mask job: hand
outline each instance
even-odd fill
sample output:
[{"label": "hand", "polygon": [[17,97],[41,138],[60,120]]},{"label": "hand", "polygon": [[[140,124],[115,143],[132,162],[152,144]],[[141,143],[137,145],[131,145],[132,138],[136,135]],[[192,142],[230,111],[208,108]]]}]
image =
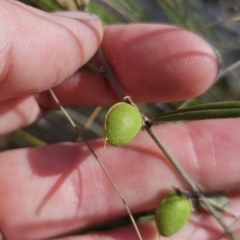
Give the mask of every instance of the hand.
[{"label": "hand", "polygon": [[[124,90],[134,101],[153,102],[167,102],[183,100],[199,95],[212,85],[218,74],[219,62],[212,48],[201,38],[180,28],[164,25],[148,25],[140,24],[105,27],[104,35],[99,20],[87,14],[79,13],[70,13],[65,17],[48,14],[31,8],[14,1],[1,0],[0,19],[0,28],[1,32],[0,45],[1,62],[0,69],[0,135],[5,134],[32,123],[41,117],[45,110],[53,106],[53,101],[47,93],[37,93],[53,88],[64,106],[89,105],[110,105],[119,100],[115,92],[105,79],[79,68],[90,59],[97,49],[103,36],[102,49]],[[7,240],[21,240],[48,239],[76,229],[85,227],[125,215],[126,211],[114,188],[94,158],[83,143],[63,143],[39,148],[17,149],[0,153],[0,226],[3,234]],[[239,119],[203,121],[163,125],[155,127],[155,131],[168,149],[195,181],[210,191],[217,190],[232,189],[239,186],[239,142],[240,138]],[[169,164],[146,133],[142,132],[132,143],[122,148],[111,147],[103,148],[103,139],[92,141],[91,145],[99,157],[105,164],[133,212],[139,212],[154,208],[163,196],[172,186],[186,189],[186,185]],[[211,216],[204,214],[196,214],[191,219],[189,224],[181,232],[171,239],[216,239],[222,233],[222,229]],[[138,239],[134,230],[131,226],[104,232],[99,232],[68,238],[57,239],[89,240],[110,238],[119,239]],[[145,240],[158,239],[158,234],[153,222],[138,225]],[[235,213],[239,208],[239,196],[235,195],[231,200],[231,208]]]}]

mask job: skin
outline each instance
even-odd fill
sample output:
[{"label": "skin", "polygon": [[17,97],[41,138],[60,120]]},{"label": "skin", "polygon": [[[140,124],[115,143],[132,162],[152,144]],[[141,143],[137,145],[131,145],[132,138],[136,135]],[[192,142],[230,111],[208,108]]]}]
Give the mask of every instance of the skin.
[{"label": "skin", "polygon": [[[0,134],[3,135],[30,124],[39,119],[47,110],[52,108],[54,104],[48,93],[38,93],[53,88],[64,106],[110,105],[120,100],[105,79],[79,68],[92,57],[100,44],[121,85],[126,93],[131,96],[135,102],[167,102],[183,100],[196,96],[204,92],[214,83],[219,71],[219,61],[211,46],[198,36],[179,28],[160,24],[145,25],[141,24],[131,25],[121,25],[102,28],[100,21],[96,19],[90,20],[88,15],[77,13],[63,17],[49,14],[28,7],[14,1],[0,0],[0,57]],[[62,143],[38,148],[29,148],[7,151],[0,153],[0,229],[7,240],[27,240],[44,239],[125,215],[125,208],[109,181],[93,157],[82,143]],[[239,167],[239,147],[240,137],[239,119],[203,121],[163,125],[153,128],[164,144],[196,182],[202,185],[208,191],[231,189],[237,188],[240,182]],[[162,197],[170,190],[172,186],[187,189],[186,185],[168,163],[144,131],[132,143],[122,148],[108,146],[105,150],[103,138],[89,142],[99,158],[103,160],[133,212],[137,212],[154,208]],[[217,239],[223,231],[212,217],[203,212],[191,216],[190,222],[180,233],[168,239]],[[133,226],[124,228],[59,239],[84,240],[111,239],[137,239]],[[152,221],[138,225],[144,239],[158,239],[158,234]],[[230,195],[230,209],[238,215],[240,211],[238,192]],[[226,218],[227,223],[231,222],[231,218]]]}]

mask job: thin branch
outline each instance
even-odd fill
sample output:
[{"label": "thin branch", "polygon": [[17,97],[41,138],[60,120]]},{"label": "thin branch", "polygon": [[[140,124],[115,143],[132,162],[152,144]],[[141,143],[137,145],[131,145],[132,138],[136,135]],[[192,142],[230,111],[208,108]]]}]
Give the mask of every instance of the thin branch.
[{"label": "thin branch", "polygon": [[67,112],[61,104],[55,94],[52,89],[49,89],[49,91],[54,100],[58,105],[59,107],[63,112],[69,121],[70,123],[77,133],[80,139],[85,143],[89,150],[95,158],[107,176],[117,192],[125,207],[127,211],[133,225],[138,236],[139,240],[143,240],[141,236],[140,232],[129,208],[124,198],[119,189],[112,178],[105,166],[102,162],[98,157],[90,145],[88,141],[83,138],[82,133],[80,130],[72,120],[68,113]]},{"label": "thin branch", "polygon": [[73,0],[73,1],[75,4],[78,10],[87,12],[88,10],[89,0]]},{"label": "thin branch", "polygon": [[[240,216],[238,216],[238,217],[234,219],[234,221],[230,224],[229,228],[233,228],[236,227],[236,226],[240,219]],[[223,237],[227,234],[224,232],[218,239],[218,240],[222,239],[223,240]]]},{"label": "thin branch", "polygon": [[101,49],[99,49],[98,52],[98,54],[100,58],[102,66],[102,69],[104,74],[108,79],[114,88],[122,99],[126,96],[124,92],[118,83],[116,78],[112,72],[109,66],[106,61],[103,53]]},{"label": "thin branch", "polygon": [[97,106],[99,107],[96,107],[88,119],[84,125],[85,130],[86,129],[89,129],[92,124],[94,120],[100,112],[102,108],[103,107]]},{"label": "thin branch", "polygon": [[74,128],[75,129],[77,129],[77,127],[75,123],[73,122],[71,118],[67,112],[61,104],[55,94],[52,89],[49,89],[49,91],[51,95],[54,100],[58,105],[59,107],[63,112],[69,121],[70,123]]},{"label": "thin branch", "polygon": [[208,212],[210,212],[222,227],[229,237],[233,240],[237,240],[237,239],[233,233],[230,229],[224,222],[221,217],[214,209],[210,204],[206,198],[202,195],[200,196],[198,196],[198,198],[201,204],[206,208]]},{"label": "thin branch", "polygon": [[172,156],[170,154],[162,144],[156,136],[153,131],[151,127],[145,127],[146,130],[153,140],[161,150],[176,170],[190,187],[193,191],[194,193],[196,192],[200,192],[200,191],[195,183],[194,183],[183,169],[176,160],[174,160]]},{"label": "thin branch", "polygon": [[210,212],[222,227],[232,240],[236,240],[235,236],[233,234],[228,227],[223,221],[219,215],[204,196],[201,191],[198,187],[191,179],[183,169],[178,163],[170,154],[156,136],[153,131],[151,127],[146,126],[145,128],[148,133],[167,158],[172,165],[194,192],[194,193],[197,197],[198,201],[206,208],[208,212]]},{"label": "thin branch", "polygon": [[227,215],[233,218],[237,218],[237,216],[235,214],[225,207],[222,206],[218,204],[214,201],[210,199],[205,197],[208,202],[211,206],[217,210],[222,212],[222,213]]},{"label": "thin branch", "polygon": [[85,144],[86,144],[90,151],[94,156],[96,160],[97,160],[99,164],[102,168],[105,173],[108,177],[118,194],[124,204],[125,207],[128,213],[132,223],[138,236],[139,240],[143,240],[140,233],[135,221],[130,210],[130,209],[127,204],[124,198],[119,189],[115,183],[111,176],[102,162],[95,153],[94,151],[86,140],[83,140]]},{"label": "thin branch", "polygon": [[[152,123],[151,122],[147,117],[142,114],[144,119],[145,124],[144,128],[148,133],[152,139],[157,145],[167,158],[167,159],[184,180],[190,187],[200,203],[211,213],[231,239],[232,240],[236,240],[235,236],[234,235],[228,227],[219,216],[212,206],[211,205],[204,196],[199,188],[194,182],[188,175],[185,171],[178,163],[169,153],[156,136],[153,131],[151,127]],[[101,50],[99,50],[98,53],[100,57],[102,65],[103,71],[105,75],[111,83],[122,99],[123,99],[127,96],[126,95],[123,91],[114,75],[108,65]]]}]

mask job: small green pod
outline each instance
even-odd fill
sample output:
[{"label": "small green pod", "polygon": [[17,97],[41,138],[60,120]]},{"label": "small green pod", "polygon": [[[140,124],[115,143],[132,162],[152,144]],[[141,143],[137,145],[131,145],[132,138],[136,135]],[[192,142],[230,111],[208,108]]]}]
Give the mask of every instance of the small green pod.
[{"label": "small green pod", "polygon": [[120,102],[111,107],[107,113],[105,118],[104,127],[104,135],[107,142],[114,146],[122,146],[128,143],[134,139],[137,135],[141,129],[143,122],[142,116],[137,107],[134,106],[130,104],[124,102]]},{"label": "small green pod", "polygon": [[173,235],[183,228],[182,227],[187,223],[187,222],[191,213],[192,209],[191,203],[190,202],[187,197],[186,197],[182,195],[178,192],[172,192],[161,201],[157,208],[155,212],[155,222],[160,235],[167,237]]}]

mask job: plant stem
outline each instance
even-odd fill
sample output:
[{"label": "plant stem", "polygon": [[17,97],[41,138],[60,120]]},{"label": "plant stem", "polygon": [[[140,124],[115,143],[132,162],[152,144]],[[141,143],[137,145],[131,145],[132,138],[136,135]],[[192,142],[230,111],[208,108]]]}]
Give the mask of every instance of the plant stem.
[{"label": "plant stem", "polygon": [[108,79],[114,88],[122,99],[126,96],[124,92],[118,83],[116,78],[114,74],[112,72],[109,66],[106,61],[102,51],[100,48],[98,51],[98,55],[100,58],[102,66],[102,69],[104,74]]},{"label": "plant stem", "polygon": [[151,137],[153,140],[161,150],[170,162],[171,164],[181,176],[194,192],[198,192],[199,190],[195,183],[194,183],[182,168],[177,161],[173,159],[173,158],[162,144],[156,136],[151,127],[145,127],[145,129]]},{"label": "plant stem", "polygon": [[92,124],[94,120],[100,112],[102,108],[103,107],[97,106],[99,107],[96,107],[88,119],[84,125],[84,129],[86,130],[89,129]]},{"label": "plant stem", "polygon": [[236,239],[234,235],[228,227],[223,221],[220,216],[214,209],[208,201],[204,196],[201,191],[198,187],[191,179],[183,169],[178,163],[170,154],[156,136],[151,127],[152,126],[148,127],[150,125],[146,125],[145,129],[151,137],[167,158],[168,160],[175,169],[190,187],[200,203],[206,208],[208,212],[210,212],[222,227],[232,240],[236,240]]},{"label": "plant stem", "polygon": [[222,227],[226,233],[230,238],[232,240],[237,240],[233,233],[229,228],[224,222],[221,218],[221,217],[214,209],[210,204],[206,198],[201,194],[199,195],[198,193],[198,199],[201,204],[206,208],[208,212],[210,212]]},{"label": "plant stem", "polygon": [[117,192],[125,207],[127,211],[131,221],[133,225],[138,236],[139,240],[143,240],[141,236],[140,232],[134,219],[129,207],[128,206],[124,198],[119,189],[112,178],[105,166],[102,162],[98,157],[87,140],[85,140],[81,131],[80,130],[73,121],[67,112],[61,104],[55,94],[52,89],[49,89],[49,91],[54,100],[58,105],[59,107],[63,112],[69,121],[73,128],[74,128],[78,135],[78,139],[80,139],[85,143],[89,150],[97,161],[107,176]]},{"label": "plant stem", "polygon": [[[156,136],[151,127],[152,125],[151,121],[143,114],[142,113],[145,125],[144,128],[148,133],[152,139],[157,145],[167,158],[168,160],[171,164],[184,180],[190,187],[200,203],[209,211],[222,227],[231,240],[236,240],[235,236],[234,235],[228,227],[219,216],[217,213],[204,196],[199,188],[194,182],[188,175],[183,168],[179,165],[177,161],[176,162],[169,153]],[[101,50],[99,50],[98,53],[102,64],[102,68],[103,72],[123,100],[127,96],[123,91],[118,82],[107,63],[103,54]],[[129,101],[132,102],[132,100]]]}]

